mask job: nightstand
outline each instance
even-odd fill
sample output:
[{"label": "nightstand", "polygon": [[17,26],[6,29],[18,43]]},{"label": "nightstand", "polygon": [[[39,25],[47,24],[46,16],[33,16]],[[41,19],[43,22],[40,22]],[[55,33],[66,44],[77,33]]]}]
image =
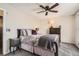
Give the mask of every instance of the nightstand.
[{"label": "nightstand", "polygon": [[16,49],[20,49],[21,47],[21,42],[19,38],[15,38],[17,39],[9,39],[10,44],[9,49],[11,53],[11,50],[12,52],[11,47],[13,47],[13,51],[15,54],[15,46],[16,48]]}]

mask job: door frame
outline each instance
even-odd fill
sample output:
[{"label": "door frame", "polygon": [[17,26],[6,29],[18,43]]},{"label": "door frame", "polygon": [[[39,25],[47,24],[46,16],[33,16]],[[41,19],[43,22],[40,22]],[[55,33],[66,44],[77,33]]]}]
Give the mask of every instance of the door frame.
[{"label": "door frame", "polygon": [[6,10],[2,8],[0,8],[1,11],[2,9],[3,13],[3,35],[2,44],[3,42],[2,46],[3,44],[2,49],[2,54],[6,53],[5,52],[5,48],[4,50],[5,45],[4,42],[5,44],[4,34],[5,30],[5,26],[4,21],[6,19],[5,15],[6,17]]}]

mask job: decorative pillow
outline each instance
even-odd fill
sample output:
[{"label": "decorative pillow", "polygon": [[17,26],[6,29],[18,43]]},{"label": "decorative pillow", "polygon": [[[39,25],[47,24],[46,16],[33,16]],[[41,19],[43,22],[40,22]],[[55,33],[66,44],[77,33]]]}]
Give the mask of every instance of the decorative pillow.
[{"label": "decorative pillow", "polygon": [[32,30],[32,35],[37,35],[37,34],[36,30]]},{"label": "decorative pillow", "polygon": [[22,37],[23,36],[27,36],[28,34],[26,30],[27,29],[22,29],[21,32]]},{"label": "decorative pillow", "polygon": [[25,31],[27,37],[28,35],[27,29],[26,28]]},{"label": "decorative pillow", "polygon": [[28,35],[32,35],[31,32],[32,30],[31,29],[27,29],[27,31]]}]

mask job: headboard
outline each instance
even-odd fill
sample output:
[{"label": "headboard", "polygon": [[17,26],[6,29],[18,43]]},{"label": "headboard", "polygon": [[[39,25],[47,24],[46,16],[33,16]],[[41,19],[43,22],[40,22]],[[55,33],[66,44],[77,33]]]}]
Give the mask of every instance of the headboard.
[{"label": "headboard", "polygon": [[59,36],[59,44],[61,41],[61,26],[60,26],[56,28],[52,27],[49,28],[49,34],[58,34]]},{"label": "headboard", "polygon": [[21,34],[21,29],[17,29],[17,38],[19,38]]},{"label": "headboard", "polygon": [[25,30],[29,30],[32,31],[32,29],[21,29],[17,29],[17,38],[21,37],[19,36],[24,36],[23,30],[25,31],[26,35],[28,35],[27,31]]}]

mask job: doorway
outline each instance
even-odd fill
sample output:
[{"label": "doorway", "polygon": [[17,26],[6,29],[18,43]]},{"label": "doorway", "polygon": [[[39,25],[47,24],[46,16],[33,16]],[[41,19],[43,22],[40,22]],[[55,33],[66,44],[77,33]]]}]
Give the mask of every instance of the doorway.
[{"label": "doorway", "polygon": [[0,54],[4,53],[3,52],[3,12],[4,11],[0,10]]}]

